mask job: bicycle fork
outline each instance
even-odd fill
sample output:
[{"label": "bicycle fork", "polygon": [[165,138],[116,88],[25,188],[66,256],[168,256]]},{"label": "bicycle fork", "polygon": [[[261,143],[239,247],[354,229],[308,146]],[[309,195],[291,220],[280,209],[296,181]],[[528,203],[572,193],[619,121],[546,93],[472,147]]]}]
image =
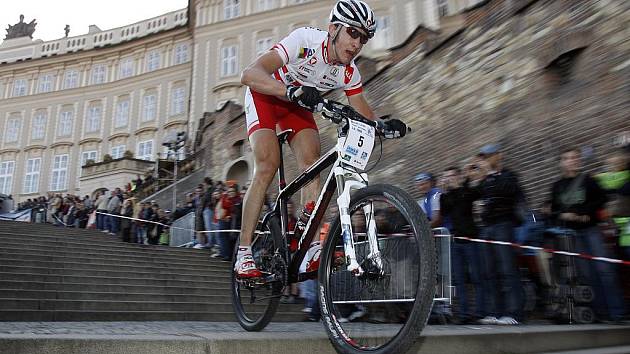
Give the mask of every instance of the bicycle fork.
[{"label": "bicycle fork", "polygon": [[[338,194],[337,203],[339,208],[341,229],[346,261],[348,265],[346,269],[356,276],[360,276],[364,274],[365,270],[357,261],[350,213],[349,209],[351,197],[350,196],[351,191],[363,188],[367,186],[367,174],[361,174],[342,169],[342,167],[338,166],[333,169],[337,186]],[[378,246],[377,231],[372,203],[368,203],[362,207],[364,212],[369,249],[368,260],[371,260],[376,267],[379,274],[383,274],[383,266]]]}]

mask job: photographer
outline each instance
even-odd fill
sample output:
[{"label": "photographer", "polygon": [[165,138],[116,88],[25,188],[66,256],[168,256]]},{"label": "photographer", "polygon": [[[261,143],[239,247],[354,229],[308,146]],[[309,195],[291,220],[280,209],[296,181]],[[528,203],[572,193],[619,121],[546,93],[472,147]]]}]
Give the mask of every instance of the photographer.
[{"label": "photographer", "polygon": [[[481,290],[480,248],[476,243],[465,240],[454,239],[451,245],[452,268],[453,274],[453,284],[456,288],[458,308],[455,312],[454,322],[458,324],[465,324],[472,323],[486,316],[483,306],[483,294]],[[451,233],[455,236],[477,238],[479,231],[473,218],[473,202],[481,197],[478,190],[471,187],[471,181],[475,179],[474,172],[478,169],[478,165],[467,165],[464,170],[464,174],[456,167],[450,167],[445,170],[442,177],[443,185],[443,193],[441,197],[441,211],[444,218],[450,219],[451,227]],[[466,284],[467,274],[474,289],[474,309],[470,309],[470,302]]]}]

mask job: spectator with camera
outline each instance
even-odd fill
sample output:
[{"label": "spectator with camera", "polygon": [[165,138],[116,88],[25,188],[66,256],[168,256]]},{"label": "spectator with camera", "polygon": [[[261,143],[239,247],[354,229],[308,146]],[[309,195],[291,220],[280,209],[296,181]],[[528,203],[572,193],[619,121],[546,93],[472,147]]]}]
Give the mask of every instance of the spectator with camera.
[{"label": "spectator with camera", "polygon": [[[472,323],[486,316],[483,294],[481,286],[480,248],[478,244],[467,240],[454,239],[451,245],[451,252],[453,279],[453,284],[456,290],[458,308],[455,312],[454,322],[460,324]],[[479,166],[475,164],[467,164],[463,172],[456,166],[447,168],[443,173],[444,189],[441,198],[441,212],[444,217],[450,219],[452,236],[478,238],[479,231],[473,217],[473,202],[481,197],[479,190],[470,185],[477,181],[474,174]],[[474,309],[470,308],[469,292],[465,283],[468,276],[474,291]]]}]

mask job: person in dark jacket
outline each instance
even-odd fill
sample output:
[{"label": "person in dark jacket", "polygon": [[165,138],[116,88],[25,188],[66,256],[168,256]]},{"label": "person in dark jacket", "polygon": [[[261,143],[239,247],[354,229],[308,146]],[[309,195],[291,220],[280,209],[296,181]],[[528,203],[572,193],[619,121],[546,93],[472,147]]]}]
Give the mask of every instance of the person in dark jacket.
[{"label": "person in dark jacket", "polygon": [[131,242],[131,233],[132,225],[133,221],[124,217],[132,217],[133,213],[134,205],[132,199],[126,199],[123,203],[121,210],[120,215],[123,216],[120,221],[121,233],[121,237],[123,242]]},{"label": "person in dark jacket", "polygon": [[[609,257],[608,253],[604,245],[601,234],[598,228],[598,213],[604,206],[607,201],[606,193],[591,176],[581,171],[580,151],[572,148],[565,151],[561,154],[561,160],[560,164],[563,172],[562,178],[553,184],[551,194],[552,203],[551,207],[552,217],[558,226],[571,230],[575,233],[575,252],[587,254],[598,257]],[[624,320],[624,306],[616,272],[615,266],[605,262],[577,259],[576,263],[578,274],[586,278],[588,284],[592,285],[594,292],[594,310],[600,319],[608,319],[615,322]]]},{"label": "person in dark jacket", "polygon": [[[458,308],[455,312],[455,322],[462,324],[470,323],[489,315],[485,311],[483,294],[481,286],[480,248],[477,243],[465,240],[454,239],[451,245],[451,251],[453,282],[458,300]],[[479,231],[473,218],[473,202],[481,197],[479,190],[471,187],[471,175],[478,166],[470,163],[465,168],[465,175],[463,176],[459,168],[455,167],[447,168],[444,172],[443,177],[446,188],[441,196],[441,212],[444,217],[449,219],[451,223],[451,232],[453,236],[477,238]],[[466,283],[467,274],[474,289],[474,310],[470,309],[470,303]]]},{"label": "person in dark jacket", "polygon": [[[490,144],[483,147],[480,151],[480,165],[485,171],[486,176],[479,185],[479,190],[483,203],[482,221],[485,225],[480,236],[484,239],[507,242],[514,242],[514,229],[517,222],[517,202],[524,197],[516,175],[504,167],[502,162],[503,156],[499,144]],[[482,286],[487,308],[487,316],[480,320],[480,324],[491,324],[514,325],[520,320],[524,296],[513,248],[505,245],[489,244],[481,244],[482,254],[481,260],[482,272]]]}]

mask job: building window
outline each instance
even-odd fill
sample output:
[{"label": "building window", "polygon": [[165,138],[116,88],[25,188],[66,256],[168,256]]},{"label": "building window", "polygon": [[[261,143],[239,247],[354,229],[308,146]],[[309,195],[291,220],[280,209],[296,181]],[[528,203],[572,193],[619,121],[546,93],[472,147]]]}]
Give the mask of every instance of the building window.
[{"label": "building window", "polygon": [[149,72],[156,70],[160,68],[160,53],[156,50],[149,52],[147,56],[146,67],[146,71]]},{"label": "building window", "polygon": [[69,70],[65,72],[64,77],[64,89],[69,89],[76,88],[78,85],[78,71],[74,70]]},{"label": "building window", "polygon": [[275,0],[258,0],[257,3],[257,11],[267,11],[273,9],[275,6]]},{"label": "building window", "polygon": [[57,136],[60,137],[66,137],[71,136],[72,131],[73,119],[73,112],[71,111],[65,111],[60,113],[59,123],[58,127]]},{"label": "building window", "polygon": [[389,16],[378,16],[376,20],[378,30],[375,35],[371,41],[373,49],[385,49],[391,47],[392,37],[392,33],[390,24],[390,20]]},{"label": "building window", "polygon": [[37,140],[44,139],[45,135],[45,131],[47,119],[47,114],[44,110],[36,113],[33,119],[33,123],[31,133],[31,140]]},{"label": "building window", "polygon": [[28,159],[26,163],[25,180],[24,178],[23,192],[24,194],[37,193],[39,188],[39,180],[41,165],[41,158],[35,158],[31,159]]},{"label": "building window", "polygon": [[224,19],[226,20],[234,18],[239,16],[240,12],[240,1],[238,0],[224,0]]},{"label": "building window", "polygon": [[149,95],[145,95],[143,99],[143,107],[142,120],[143,122],[150,121],[154,120],[156,117],[156,113],[157,99],[155,94],[151,94]]},{"label": "building window", "polygon": [[120,145],[112,147],[111,151],[111,155],[113,159],[118,159],[123,157],[125,149],[125,145]]},{"label": "building window", "polygon": [[133,59],[131,58],[126,58],[122,60],[121,60],[119,68],[119,79],[123,79],[129,77],[133,75]]},{"label": "building window", "polygon": [[171,115],[176,115],[185,113],[184,112],[185,95],[185,91],[184,87],[178,87],[174,89],[173,89],[172,93],[171,102]]},{"label": "building window", "polygon": [[100,84],[105,82],[106,74],[106,69],[105,65],[97,65],[92,68],[91,79],[91,83],[94,84]]},{"label": "building window", "polygon": [[82,152],[81,158],[81,162],[80,167],[85,166],[88,160],[91,160],[95,162],[97,161],[97,151],[95,150],[91,150],[93,151],[86,151]]},{"label": "building window", "polygon": [[262,38],[257,40],[256,43],[256,57],[258,57],[267,52],[273,45],[273,39],[272,37],[268,37],[266,38]]},{"label": "building window", "polygon": [[8,195],[12,194],[11,190],[12,188],[12,178],[14,173],[15,161],[5,161],[0,164],[0,193]]},{"label": "building window", "polygon": [[437,4],[438,12],[439,17],[443,17],[448,16],[448,0],[437,0]]},{"label": "building window", "polygon": [[86,129],[86,133],[90,133],[98,131],[100,129],[100,125],[102,114],[102,108],[99,106],[93,106],[95,107],[90,107],[88,110]]},{"label": "building window", "polygon": [[25,79],[17,79],[14,81],[13,88],[13,93],[12,97],[16,97],[25,96],[27,93],[27,80]]},{"label": "building window", "polygon": [[175,65],[184,63],[188,61],[188,44],[186,43],[181,43],[175,47],[174,60]]},{"label": "building window", "polygon": [[232,46],[228,46],[221,49],[221,76],[224,77],[236,75],[237,71],[237,64],[238,66],[237,55],[238,52],[236,44]]},{"label": "building window", "polygon": [[44,93],[52,91],[52,86],[53,78],[52,74],[46,74],[39,77],[38,88],[38,93]]},{"label": "building window", "polygon": [[117,103],[115,118],[114,126],[115,128],[119,128],[127,126],[129,117],[129,100],[122,100]]},{"label": "building window", "polygon": [[137,154],[137,158],[140,159],[149,160],[149,161],[153,160],[153,140],[149,140],[147,141],[139,142],[138,145]]},{"label": "building window", "polygon": [[54,157],[50,189],[52,191],[61,191],[66,189],[68,164],[69,155],[65,154],[63,155],[55,155]]},{"label": "building window", "polygon": [[12,118],[7,121],[7,124],[5,128],[5,142],[8,143],[13,143],[18,141],[18,139],[20,128],[20,119],[16,118]]}]

